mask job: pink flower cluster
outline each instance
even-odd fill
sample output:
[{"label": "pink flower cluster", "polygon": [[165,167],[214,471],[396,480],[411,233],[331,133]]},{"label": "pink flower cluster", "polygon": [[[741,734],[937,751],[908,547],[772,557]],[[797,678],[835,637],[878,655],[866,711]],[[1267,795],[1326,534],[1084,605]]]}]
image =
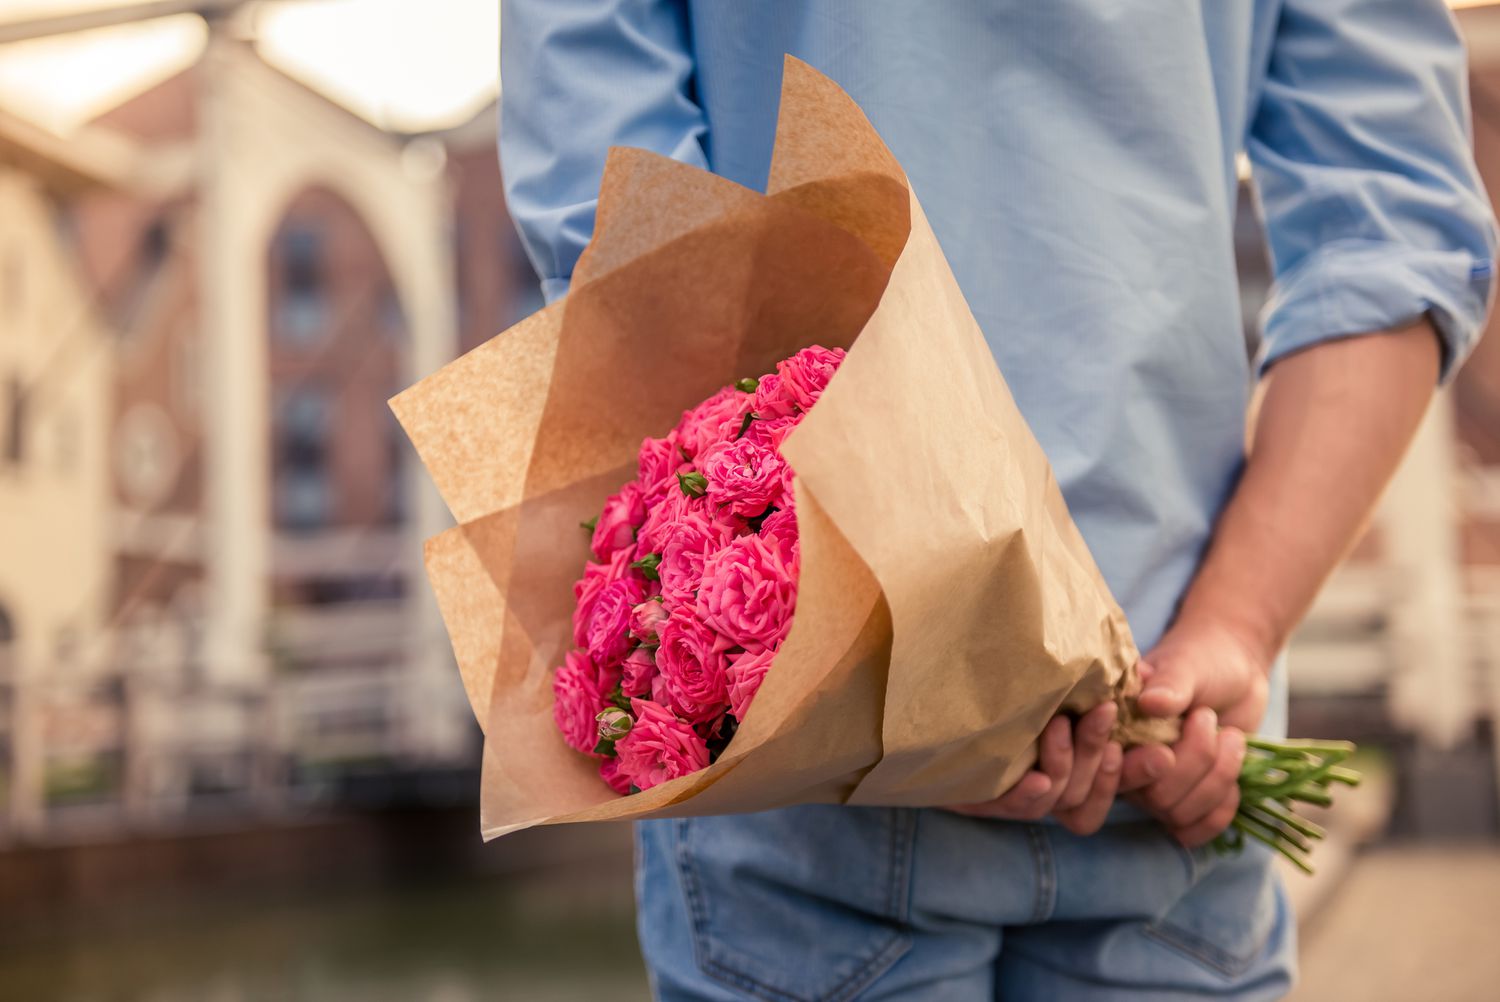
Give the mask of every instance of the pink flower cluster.
[{"label": "pink flower cluster", "polygon": [[687,412],[666,438],[646,438],[639,452],[638,476],[608,499],[592,527],[592,556],[574,590],[573,649],[554,675],[554,718],[568,745],[599,760],[601,778],[619,794],[641,790],[706,767],[727,746],[789,630],[795,604],[800,557],[790,468],[778,453],[782,441],[816,401],[843,358],[844,351],[813,346],[777,364],[776,373],[726,387]]}]

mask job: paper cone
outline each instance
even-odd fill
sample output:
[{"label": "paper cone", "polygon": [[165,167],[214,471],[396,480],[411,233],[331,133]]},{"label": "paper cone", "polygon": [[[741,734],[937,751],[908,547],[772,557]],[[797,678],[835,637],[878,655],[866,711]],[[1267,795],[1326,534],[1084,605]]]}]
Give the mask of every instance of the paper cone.
[{"label": "paper cone", "polygon": [[[1138,656],[1126,624],[1068,513],[1045,457],[1017,409],[901,169],[855,104],[831,81],[789,57],[767,195],[640,150],[612,149],[605,168],[594,239],[576,269],[571,294],[397,396],[391,403],[459,524],[427,543],[427,565],[470,700],[486,734],[480,815],[486,838],[541,823],[750,811],[801,802],[936,805],[985,800],[1004,792],[1034,760],[1034,740],[1053,713],[1128,697]],[[782,447],[795,472],[802,567],[794,625],[733,741],[709,769],[621,798],[599,780],[596,761],[566,747],[552,719],[551,674],[571,645],[572,585],[589,555],[580,527],[633,474],[641,439],[666,433],[687,406],[812,344],[850,349],[822,398]]]}]

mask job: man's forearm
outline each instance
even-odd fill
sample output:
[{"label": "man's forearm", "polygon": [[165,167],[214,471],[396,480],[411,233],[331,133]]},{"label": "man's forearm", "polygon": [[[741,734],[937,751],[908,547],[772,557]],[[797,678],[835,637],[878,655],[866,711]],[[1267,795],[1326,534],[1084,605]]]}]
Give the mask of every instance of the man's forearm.
[{"label": "man's forearm", "polygon": [[1400,330],[1325,343],[1281,360],[1267,373],[1244,474],[1217,526],[1204,562],[1183,600],[1174,629],[1209,624],[1230,630],[1267,665],[1284,645],[1330,573],[1354,543],[1412,439],[1434,391],[1440,362],[1440,342],[1429,323],[1425,321]]}]

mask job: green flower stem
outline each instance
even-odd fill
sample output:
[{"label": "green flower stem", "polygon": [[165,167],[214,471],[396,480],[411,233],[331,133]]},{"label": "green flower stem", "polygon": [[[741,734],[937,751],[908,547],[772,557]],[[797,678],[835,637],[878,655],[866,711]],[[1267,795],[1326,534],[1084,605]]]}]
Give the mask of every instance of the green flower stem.
[{"label": "green flower stem", "polygon": [[1256,808],[1261,812],[1269,816],[1282,825],[1310,838],[1321,840],[1326,837],[1326,831],[1321,827],[1286,810],[1274,805],[1272,801],[1262,801]]},{"label": "green flower stem", "polygon": [[1241,850],[1247,836],[1279,852],[1307,874],[1313,871],[1306,858],[1312,851],[1312,842],[1326,837],[1324,829],[1295,813],[1293,802],[1330,806],[1333,800],[1327,789],[1334,783],[1352,787],[1359,785],[1360,773],[1341,764],[1356,750],[1350,742],[1297,740],[1276,741],[1249,737],[1239,780],[1241,802],[1230,829],[1217,838],[1213,844],[1220,853]]},{"label": "green flower stem", "polygon": [[[1234,828],[1265,844],[1283,855],[1301,870],[1310,875],[1314,872],[1308,864],[1284,845],[1279,839],[1261,834],[1237,816],[1232,823]],[[1234,845],[1232,849],[1237,849],[1239,845]]]},{"label": "green flower stem", "polygon": [[1316,790],[1295,790],[1287,799],[1322,807],[1331,807],[1333,802],[1331,795]]},{"label": "green flower stem", "polygon": [[1279,841],[1303,854],[1309,853],[1312,849],[1310,842],[1295,832],[1282,828],[1273,819],[1253,810],[1242,814],[1239,818],[1246,826],[1253,827],[1264,835]]}]

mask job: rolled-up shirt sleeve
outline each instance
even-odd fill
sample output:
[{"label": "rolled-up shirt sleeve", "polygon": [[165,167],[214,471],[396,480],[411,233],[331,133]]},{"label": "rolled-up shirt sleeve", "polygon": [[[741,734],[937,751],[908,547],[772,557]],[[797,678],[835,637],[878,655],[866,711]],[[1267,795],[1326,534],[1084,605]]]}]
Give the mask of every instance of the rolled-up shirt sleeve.
[{"label": "rolled-up shirt sleeve", "polygon": [[593,232],[598,188],[608,147],[618,145],[644,148],[701,167],[707,165],[702,145],[707,125],[694,97],[687,15],[682,0],[502,0],[499,152],[507,204],[549,303],[566,293],[574,266]]},{"label": "rolled-up shirt sleeve", "polygon": [[1450,377],[1482,332],[1492,288],[1496,234],[1491,208],[1473,160],[1468,123],[1466,57],[1453,20],[1442,0],[1287,0],[1271,46],[1267,75],[1251,124],[1246,147],[1260,195],[1275,269],[1275,285],[1263,318],[1262,369],[1285,355],[1330,339],[1384,331],[1430,316],[1443,342],[1443,379]]}]

